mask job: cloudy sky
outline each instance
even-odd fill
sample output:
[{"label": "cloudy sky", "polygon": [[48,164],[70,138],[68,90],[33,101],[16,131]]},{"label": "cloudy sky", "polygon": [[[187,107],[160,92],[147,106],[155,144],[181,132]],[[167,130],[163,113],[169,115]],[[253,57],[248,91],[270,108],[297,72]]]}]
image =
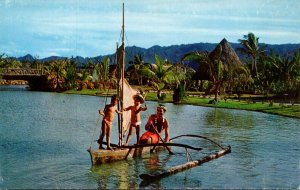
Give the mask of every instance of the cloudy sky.
[{"label": "cloudy sky", "polygon": [[116,48],[116,43],[121,41],[120,37],[122,21],[122,2],[125,2],[125,27],[126,35],[125,42],[127,46],[136,46],[148,48],[154,45],[165,46],[204,42],[219,43],[224,37],[230,42],[236,42],[251,31],[259,38],[259,42],[272,44],[293,43],[300,43],[300,0],[186,0],[50,0],[0,0],[0,54],[4,53],[10,56],[23,56],[29,54],[41,58],[52,56],[75,56],[92,57],[100,55],[113,54]]}]

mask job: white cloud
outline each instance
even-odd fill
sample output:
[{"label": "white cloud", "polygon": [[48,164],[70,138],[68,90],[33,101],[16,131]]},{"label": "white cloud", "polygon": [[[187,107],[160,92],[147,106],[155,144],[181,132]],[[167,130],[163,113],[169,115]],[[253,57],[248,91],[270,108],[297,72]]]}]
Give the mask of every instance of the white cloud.
[{"label": "white cloud", "polygon": [[[251,9],[248,1],[232,0],[226,0],[225,4],[223,0],[151,0],[145,1],[131,0],[125,2],[125,28],[129,44],[147,47],[154,45],[166,45],[202,42],[218,42],[224,37],[235,42],[249,32],[253,32],[267,43],[300,43],[300,1],[291,1],[269,0],[263,1],[257,0],[251,1]],[[113,53],[115,49],[115,44],[119,39],[122,21],[122,7],[120,1],[102,0],[60,0],[52,1],[32,0],[28,1],[0,0],[0,42],[6,44],[10,41],[14,41],[16,45],[2,46],[1,50],[13,52],[14,48],[21,50],[30,51],[25,53],[38,52],[42,55],[51,54],[94,56]]]}]

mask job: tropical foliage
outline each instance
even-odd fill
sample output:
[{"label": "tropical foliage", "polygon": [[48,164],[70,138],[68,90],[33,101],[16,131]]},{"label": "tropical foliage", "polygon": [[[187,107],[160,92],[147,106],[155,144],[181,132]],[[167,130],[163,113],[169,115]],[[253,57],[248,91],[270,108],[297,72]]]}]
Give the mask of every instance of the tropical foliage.
[{"label": "tropical foliage", "polygon": [[209,77],[209,80],[212,81],[212,85],[209,91],[213,92],[215,96],[215,101],[219,100],[218,99],[218,94],[221,93],[221,88],[225,92],[227,86],[231,90],[234,85],[241,85],[249,83],[249,77],[248,71],[243,65],[235,64],[226,64],[221,61],[222,45],[218,45],[215,50],[211,53],[205,52],[192,52],[185,55],[182,60],[186,60],[195,61],[202,65],[201,69],[205,69]]},{"label": "tropical foliage", "polygon": [[288,94],[294,97],[296,97],[299,91],[300,83],[300,62],[299,53],[295,52],[292,56],[281,57],[273,52],[268,56],[259,62],[261,81],[260,80],[259,86],[263,92],[267,93],[271,92],[277,94]]},{"label": "tropical foliage", "polygon": [[19,61],[13,58],[6,56],[8,55],[3,54],[1,55],[0,56],[0,68],[20,68],[22,67],[22,63]]},{"label": "tropical foliage", "polygon": [[174,65],[167,60],[163,60],[157,55],[155,55],[155,62],[154,64],[150,64],[142,68],[141,72],[144,77],[148,79],[148,84],[155,90],[157,91],[157,96],[160,100],[161,99],[163,98],[162,94],[162,90],[169,88],[174,85],[177,85],[181,83],[179,82],[185,79],[185,73],[183,72],[178,71]]},{"label": "tropical foliage", "polygon": [[143,80],[144,76],[143,77],[142,71],[145,65],[143,58],[144,57],[140,54],[134,56],[133,60],[129,61],[129,65],[130,65],[127,71],[129,73],[129,77],[130,81],[134,83],[136,80],[138,85],[142,85],[143,84]]},{"label": "tropical foliage", "polygon": [[[200,80],[206,80],[204,89],[206,94],[213,93],[216,101],[220,94],[233,93],[242,93],[265,94],[263,95],[274,94],[280,96],[287,96],[291,98],[300,98],[300,58],[299,51],[294,52],[284,55],[279,55],[271,50],[266,51],[267,47],[262,47],[259,43],[259,37],[252,33],[249,33],[239,40],[241,47],[237,49],[243,56],[241,57],[242,63],[238,64],[233,64],[230,59],[222,57],[223,46],[218,45],[213,52],[191,52],[184,55],[181,61],[193,61],[198,63],[205,76]],[[41,62],[37,59],[29,63],[12,58],[2,53],[0,56],[0,68],[42,68],[46,77],[48,90],[53,91],[60,91],[70,89],[100,88],[113,87],[105,84],[116,84],[116,80],[112,71],[112,65],[109,58],[105,57],[101,60],[97,60],[91,59],[87,65],[79,67],[73,59],[54,60],[46,62]],[[145,63],[141,54],[137,54],[129,62],[129,66],[127,70],[127,75],[131,84],[143,85],[147,84],[153,88],[157,93],[158,98],[163,98],[163,90],[174,90],[178,97],[184,95],[184,91],[189,89],[193,84],[198,85],[194,80],[195,72],[182,62],[175,64],[155,54],[155,63]]]},{"label": "tropical foliage", "polygon": [[286,95],[290,96],[291,98],[295,98],[299,97],[300,81],[300,63],[299,52],[295,52],[291,55],[280,56],[271,51],[268,55],[265,50],[267,47],[261,48],[258,42],[258,38],[252,33],[247,34],[249,35],[245,35],[243,40],[239,40],[244,48],[237,49],[242,53],[246,55],[250,58],[251,66],[251,74],[254,81],[252,88],[255,93],[260,93],[267,95],[270,93],[276,94],[281,96]]},{"label": "tropical foliage", "polygon": [[259,79],[258,71],[257,66],[257,60],[260,54],[264,53],[262,52],[264,51],[260,50],[259,44],[258,40],[260,39],[257,37],[252,33],[248,33],[248,35],[244,35],[244,39],[240,39],[238,40],[243,46],[242,48],[238,48],[238,52],[239,51],[243,54],[249,56],[251,60],[251,68],[252,76],[255,78]]}]

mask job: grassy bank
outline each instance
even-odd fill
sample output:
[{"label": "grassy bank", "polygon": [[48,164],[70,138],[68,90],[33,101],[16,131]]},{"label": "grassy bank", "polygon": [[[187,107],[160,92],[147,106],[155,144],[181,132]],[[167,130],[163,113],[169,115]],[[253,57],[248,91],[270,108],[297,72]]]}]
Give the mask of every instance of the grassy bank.
[{"label": "grassy bank", "polygon": [[[295,105],[276,103],[271,104],[266,102],[258,102],[250,101],[246,98],[240,100],[234,99],[229,99],[225,100],[221,100],[214,104],[207,103],[213,98],[194,97],[196,96],[188,96],[178,104],[185,104],[201,106],[222,108],[233,109],[256,111],[267,113],[280,115],[289,117],[300,118],[300,105]],[[103,96],[116,94],[116,90],[90,90],[86,89],[81,91],[71,90],[66,91],[63,93],[70,94],[78,94],[84,95]],[[172,102],[172,95],[168,93],[163,101],[158,101],[157,96],[156,98],[156,93],[152,92],[148,92],[146,96],[146,100],[149,101],[168,102]]]}]

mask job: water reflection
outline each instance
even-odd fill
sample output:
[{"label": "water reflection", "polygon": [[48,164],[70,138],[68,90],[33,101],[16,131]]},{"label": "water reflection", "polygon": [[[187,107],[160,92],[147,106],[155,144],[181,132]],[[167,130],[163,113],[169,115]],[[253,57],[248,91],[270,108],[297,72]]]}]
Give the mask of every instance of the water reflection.
[{"label": "water reflection", "polygon": [[[216,128],[220,128],[224,127],[234,129],[252,128],[254,126],[255,120],[253,113],[253,112],[237,110],[230,110],[230,112],[226,109],[215,108],[208,111],[204,114],[205,126],[208,126]],[[244,117],[246,113],[247,117]]]},{"label": "water reflection", "polygon": [[[300,167],[299,162],[300,148],[300,140],[299,119],[288,118],[255,112],[209,108],[185,105],[166,104],[168,108],[166,115],[170,123],[170,136],[172,137],[182,134],[196,134],[210,137],[223,145],[231,145],[232,153],[213,161],[152,183],[144,184],[138,176],[143,173],[150,173],[175,166],[186,162],[186,156],[177,154],[169,156],[166,151],[152,157],[148,156],[91,168],[91,163],[86,149],[88,144],[93,140],[91,133],[95,130],[95,121],[98,116],[99,102],[105,102],[104,98],[96,97],[25,91],[21,92],[0,91],[0,189],[34,188],[39,189],[50,188],[123,189],[154,188],[160,189],[169,188],[183,189],[190,188],[202,188],[207,189],[220,188],[283,188],[296,189],[300,183],[299,176]],[[188,144],[198,147],[210,147],[200,140],[182,138],[175,142]],[[147,102],[149,111],[142,115],[142,121],[145,122],[156,106],[156,102]],[[199,152],[192,154],[192,158],[199,159]],[[111,140],[117,142],[119,136],[115,135]],[[113,133],[117,135],[117,127],[113,127]],[[100,128],[98,128],[95,134],[99,134]],[[175,153],[182,151],[173,149]]]},{"label": "water reflection", "polygon": [[167,163],[170,159],[170,155],[160,157],[158,154],[150,154],[152,155],[147,155],[140,158],[133,159],[107,164],[96,166],[91,167],[91,171],[90,176],[92,180],[97,182],[97,189],[133,189],[149,187],[154,188],[161,188],[160,181],[143,181],[139,184],[138,180],[141,173],[151,173],[159,171],[165,168]]},{"label": "water reflection", "polygon": [[148,171],[157,171],[159,168],[160,170],[161,164],[159,160],[159,156],[157,155],[153,155],[146,159],[143,159],[144,165],[145,165],[145,169]]},{"label": "water reflection", "polygon": [[0,84],[0,91],[27,91],[28,89],[28,85],[5,85],[1,86]]},{"label": "water reflection", "polygon": [[135,168],[130,166],[130,163],[129,163],[125,161],[123,162],[118,162],[110,164],[106,164],[99,166],[93,166],[91,169],[92,173],[91,174],[98,185],[98,189],[123,189],[136,188],[136,183],[133,182],[130,178],[132,174],[137,173],[136,171],[132,171],[136,169]]},{"label": "water reflection", "polygon": [[[162,155],[156,154],[152,154],[148,157],[143,158],[144,168],[144,172],[149,173],[149,174],[157,172],[162,170],[167,167],[166,166],[171,157],[171,155],[170,154]],[[155,180],[151,181],[143,180],[139,185],[139,187],[146,188],[144,187],[149,187],[153,188],[158,189],[162,188],[160,183],[159,180]]]},{"label": "water reflection", "polygon": [[[222,139],[226,137],[229,141],[228,143],[232,143],[231,141],[237,142],[238,142],[238,147],[233,147],[233,150],[239,150],[239,153],[237,154],[238,158],[241,162],[245,162],[243,165],[250,167],[254,164],[252,159],[254,156],[256,140],[255,136],[256,136],[253,132],[255,133],[256,124],[257,120],[255,120],[255,112],[244,111],[238,110],[232,110],[229,112],[225,109],[215,109],[207,113],[205,120],[207,124],[206,126],[211,127],[210,134],[212,136],[216,139]],[[242,159],[246,157],[249,159]]]}]

